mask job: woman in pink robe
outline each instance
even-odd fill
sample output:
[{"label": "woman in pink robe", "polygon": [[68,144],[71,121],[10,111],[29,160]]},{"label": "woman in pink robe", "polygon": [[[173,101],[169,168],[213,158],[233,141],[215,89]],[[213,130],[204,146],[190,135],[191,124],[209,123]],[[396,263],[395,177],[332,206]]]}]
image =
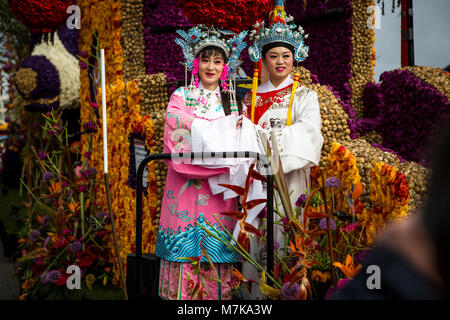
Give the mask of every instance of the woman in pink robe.
[{"label": "woman in pink robe", "polygon": [[[197,224],[201,225],[211,230],[206,221],[215,226],[221,233],[225,234],[211,214],[216,214],[227,229],[232,233],[236,222],[231,218],[218,214],[223,211],[237,211],[237,197],[225,201],[222,193],[214,195],[211,190],[207,179],[227,172],[229,168],[225,167],[213,169],[191,164],[190,160],[167,160],[168,169],[155,254],[161,258],[159,285],[160,298],[169,300],[200,299],[226,300],[231,298],[231,279],[234,262],[238,261],[237,254],[212,237],[205,237],[206,233]],[[218,85],[227,59],[224,51],[219,48],[210,46],[202,50],[198,55],[198,72],[200,79],[197,88],[180,87],[174,92],[167,107],[164,137],[164,153],[191,152],[190,136],[192,124],[198,119],[212,121],[225,117],[231,113],[228,93],[224,93]],[[194,274],[194,268],[188,260],[181,258],[201,256],[201,245],[214,263],[220,282],[208,278],[218,278],[203,254],[202,259],[202,270],[206,270],[203,277]],[[239,130],[239,122],[235,130]],[[209,132],[203,132],[207,136]],[[222,139],[228,139],[226,135]]]}]

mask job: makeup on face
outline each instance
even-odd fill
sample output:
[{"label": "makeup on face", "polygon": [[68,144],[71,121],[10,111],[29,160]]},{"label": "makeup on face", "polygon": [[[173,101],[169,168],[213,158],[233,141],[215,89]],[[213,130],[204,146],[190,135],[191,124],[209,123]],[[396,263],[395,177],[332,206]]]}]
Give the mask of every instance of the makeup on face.
[{"label": "makeup on face", "polygon": [[209,90],[215,90],[219,83],[220,78],[223,70],[224,64],[224,58],[220,55],[212,55],[208,57],[204,56],[199,56],[199,76],[204,87]]},{"label": "makeup on face", "polygon": [[292,72],[294,59],[292,52],[288,49],[284,47],[274,47],[267,52],[264,58],[264,62],[270,77],[271,82],[276,86],[285,80],[288,75]]}]

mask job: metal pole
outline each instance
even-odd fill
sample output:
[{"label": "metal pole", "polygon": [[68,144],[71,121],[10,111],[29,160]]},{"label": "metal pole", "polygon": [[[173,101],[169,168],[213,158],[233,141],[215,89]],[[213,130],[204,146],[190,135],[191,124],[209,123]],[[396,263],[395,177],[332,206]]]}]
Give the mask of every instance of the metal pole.
[{"label": "metal pole", "polygon": [[154,160],[185,159],[229,158],[253,158],[262,162],[266,170],[267,184],[267,259],[267,273],[273,275],[273,215],[273,174],[267,157],[258,153],[245,151],[246,152],[222,152],[200,153],[170,153],[152,154],[143,159],[139,165],[137,172],[136,203],[136,288],[137,292],[136,297],[138,301],[141,297],[142,290],[141,285],[142,279],[141,268],[142,246],[142,212],[143,172],[148,163]]},{"label": "metal pole", "polygon": [[408,64],[409,66],[413,66],[415,65],[414,44],[414,39],[413,18],[413,0],[407,0],[407,18],[408,46]]}]

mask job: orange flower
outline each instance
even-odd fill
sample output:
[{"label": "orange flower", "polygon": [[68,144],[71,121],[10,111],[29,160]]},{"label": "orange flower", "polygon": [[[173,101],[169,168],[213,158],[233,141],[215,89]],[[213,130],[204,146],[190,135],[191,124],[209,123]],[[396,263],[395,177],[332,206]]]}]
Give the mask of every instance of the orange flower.
[{"label": "orange flower", "polygon": [[50,192],[51,197],[52,196],[60,192],[61,190],[61,184],[56,182],[52,181],[50,186],[48,188]]},{"label": "orange flower", "polygon": [[70,146],[70,151],[75,154],[79,152],[81,152],[81,143],[80,141],[77,141],[73,142]]},{"label": "orange flower", "polygon": [[233,268],[232,274],[237,278],[242,281],[246,281],[246,280],[240,272],[235,268]]},{"label": "orange flower", "polygon": [[359,265],[355,267],[353,261],[352,257],[349,255],[347,255],[345,265],[343,265],[339,262],[334,262],[333,265],[339,268],[344,274],[346,278],[351,279],[361,270],[362,266],[363,265]]},{"label": "orange flower", "polygon": [[331,275],[330,272],[326,271],[327,272],[323,272],[319,270],[313,270],[311,274],[311,278],[312,280],[324,283],[331,279]]},{"label": "orange flower", "polygon": [[76,213],[76,212],[80,207],[80,206],[79,202],[75,203],[71,202],[68,205],[69,210],[74,214]]},{"label": "orange flower", "polygon": [[289,243],[290,245],[287,247],[292,250],[292,255],[297,257],[300,258],[300,259],[305,257],[305,252],[303,248],[303,237],[301,237],[297,234],[295,234],[295,246],[290,240]]}]

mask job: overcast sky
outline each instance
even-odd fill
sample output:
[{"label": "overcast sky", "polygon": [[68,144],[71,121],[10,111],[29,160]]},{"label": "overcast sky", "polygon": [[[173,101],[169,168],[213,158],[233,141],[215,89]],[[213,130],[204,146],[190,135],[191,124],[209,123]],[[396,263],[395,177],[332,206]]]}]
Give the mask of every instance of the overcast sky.
[{"label": "overcast sky", "polygon": [[[450,0],[413,0],[413,9],[414,15],[413,19],[414,33],[415,64],[422,66],[430,66],[444,68],[450,63]],[[400,8],[397,8],[395,13],[391,12],[391,0],[385,0],[385,14],[381,16],[381,29],[375,29],[375,43],[376,55],[375,80],[379,81],[379,75],[383,72],[401,67],[400,53],[401,55],[400,33],[401,29]]]}]

